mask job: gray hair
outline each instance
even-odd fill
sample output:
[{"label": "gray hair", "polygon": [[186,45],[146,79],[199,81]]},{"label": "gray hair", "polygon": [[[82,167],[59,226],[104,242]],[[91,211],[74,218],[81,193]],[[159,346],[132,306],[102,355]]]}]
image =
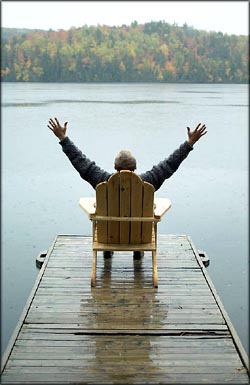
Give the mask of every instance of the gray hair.
[{"label": "gray hair", "polygon": [[126,150],[121,150],[117,156],[116,156],[114,164],[114,168],[118,171],[123,170],[127,170],[134,171],[136,168],[136,160],[134,156],[132,155],[130,151]]}]

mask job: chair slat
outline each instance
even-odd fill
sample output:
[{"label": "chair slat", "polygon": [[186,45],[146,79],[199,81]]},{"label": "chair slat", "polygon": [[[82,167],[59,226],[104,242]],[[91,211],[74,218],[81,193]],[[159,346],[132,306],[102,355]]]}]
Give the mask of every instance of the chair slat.
[{"label": "chair slat", "polygon": [[[101,215],[105,216],[108,215],[108,211],[107,190],[107,184],[108,183],[105,182],[98,184],[96,188],[96,215]],[[108,226],[107,221],[100,221],[98,222],[97,223],[97,237],[98,241],[103,243],[107,243],[107,237],[108,233],[107,232]]]},{"label": "chair slat", "polygon": [[[120,171],[120,216],[123,217],[130,217],[131,195],[131,172],[124,171]],[[131,242],[130,241],[130,223],[128,222],[120,222],[120,244],[127,243]]]},{"label": "chair slat", "polygon": [[[153,216],[153,212],[154,192],[154,187],[150,184],[144,181],[143,186],[143,217],[149,217]],[[153,223],[144,223],[146,222],[142,223],[142,243],[147,243],[151,241],[152,239],[152,233]]]},{"label": "chair slat", "polygon": [[[142,215],[142,199],[143,187],[143,183],[141,179],[138,175],[133,173],[132,175],[131,182],[131,216],[136,217],[141,217]],[[130,243],[132,244],[141,243],[141,235],[142,223],[140,222],[133,222],[132,224],[131,222],[130,237]]]},{"label": "chair slat", "polygon": [[[110,178],[108,182],[108,215],[111,216],[118,216],[120,215],[119,202],[120,198],[120,194],[119,181],[120,177],[119,173],[114,173]],[[113,243],[118,244],[119,242],[119,230],[120,226],[119,222],[115,221],[109,221],[108,224],[108,238],[107,242],[109,243]]]}]

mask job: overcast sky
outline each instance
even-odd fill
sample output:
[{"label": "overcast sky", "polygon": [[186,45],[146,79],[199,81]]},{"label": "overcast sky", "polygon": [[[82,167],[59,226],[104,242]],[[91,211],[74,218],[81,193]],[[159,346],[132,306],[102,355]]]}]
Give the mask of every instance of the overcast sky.
[{"label": "overcast sky", "polygon": [[162,20],[171,24],[175,23],[181,26],[185,23],[195,28],[210,31],[220,31],[228,34],[245,35],[249,35],[249,1],[243,1],[144,1],[44,1],[14,1],[2,0],[1,4],[2,12],[2,18],[1,23],[2,27],[42,29],[48,30],[69,29],[72,27],[80,27],[84,25],[103,25],[118,26],[124,24],[129,25],[135,20],[139,23]]}]

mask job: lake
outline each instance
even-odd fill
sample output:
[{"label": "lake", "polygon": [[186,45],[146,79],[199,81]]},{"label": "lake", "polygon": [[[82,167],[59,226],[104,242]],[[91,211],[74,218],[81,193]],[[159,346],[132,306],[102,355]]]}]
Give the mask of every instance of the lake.
[{"label": "lake", "polygon": [[51,245],[57,234],[70,234],[91,235],[91,224],[77,204],[81,196],[94,196],[94,190],[76,172],[63,152],[57,138],[47,127],[48,118],[58,117],[60,122],[68,121],[68,135],[87,156],[109,172],[113,171],[114,158],[121,149],[130,149],[137,159],[137,173],[144,172],[169,155],[187,139],[186,126],[193,128],[199,123],[207,123],[208,134],[195,144],[194,149],[173,176],[165,181],[156,194],[160,197],[169,197],[173,206],[158,227],[160,233],[189,235],[198,249],[204,250],[210,258],[210,264],[207,269],[215,287],[248,354],[249,323],[248,316],[248,241],[248,85],[196,84],[110,84],[2,83],[2,352],[4,352],[39,272],[35,263],[35,256]]}]

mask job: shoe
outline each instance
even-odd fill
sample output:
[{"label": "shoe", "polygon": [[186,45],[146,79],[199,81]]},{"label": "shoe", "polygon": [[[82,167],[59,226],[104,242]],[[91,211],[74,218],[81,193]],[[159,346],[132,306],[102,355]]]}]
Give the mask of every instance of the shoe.
[{"label": "shoe", "polygon": [[135,260],[139,260],[140,259],[144,256],[144,252],[142,251],[134,251],[133,253],[133,257]]},{"label": "shoe", "polygon": [[111,258],[114,252],[112,251],[103,251],[103,257],[106,259]]}]

